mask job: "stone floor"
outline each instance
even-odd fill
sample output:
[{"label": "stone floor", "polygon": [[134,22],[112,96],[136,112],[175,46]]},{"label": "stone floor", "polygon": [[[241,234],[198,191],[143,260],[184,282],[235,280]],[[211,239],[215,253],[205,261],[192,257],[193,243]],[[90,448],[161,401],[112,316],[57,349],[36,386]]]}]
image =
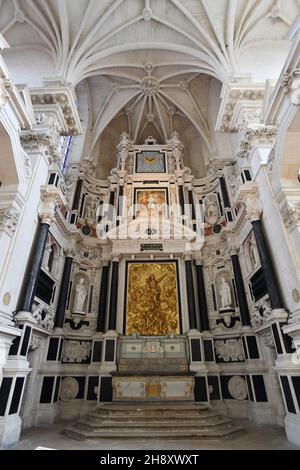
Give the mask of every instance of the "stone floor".
[{"label": "stone floor", "polygon": [[66,437],[60,434],[65,425],[58,425],[38,427],[26,430],[22,433],[20,443],[14,448],[20,450],[30,450],[42,447],[63,450],[139,450],[162,450],[166,449],[187,450],[200,449],[207,450],[211,449],[228,450],[300,450],[300,448],[289,443],[286,439],[284,430],[280,427],[268,425],[256,425],[247,421],[234,421],[238,423],[242,423],[245,427],[245,432],[241,433],[237,436],[233,438],[225,440],[173,439],[132,439],[110,439],[78,441]]}]

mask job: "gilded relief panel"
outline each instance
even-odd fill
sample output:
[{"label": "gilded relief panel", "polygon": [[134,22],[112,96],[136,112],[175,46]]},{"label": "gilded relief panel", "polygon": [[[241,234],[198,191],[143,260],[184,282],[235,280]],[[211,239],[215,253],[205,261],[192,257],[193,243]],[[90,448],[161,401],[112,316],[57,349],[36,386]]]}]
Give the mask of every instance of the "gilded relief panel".
[{"label": "gilded relief panel", "polygon": [[177,287],[177,267],[176,263],[128,263],[126,325],[126,335],[136,334],[148,336],[153,336],[166,335],[171,333],[180,334],[179,317],[179,311]]}]

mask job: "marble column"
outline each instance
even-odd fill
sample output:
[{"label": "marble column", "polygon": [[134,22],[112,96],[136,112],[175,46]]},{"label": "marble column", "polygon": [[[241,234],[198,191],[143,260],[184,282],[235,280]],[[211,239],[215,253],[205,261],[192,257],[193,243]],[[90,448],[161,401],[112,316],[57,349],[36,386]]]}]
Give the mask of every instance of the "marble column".
[{"label": "marble column", "polygon": [[222,192],[222,196],[224,205],[224,208],[230,208],[230,203],[227,190],[226,184],[225,180],[223,176],[222,175],[219,179],[221,191]]},{"label": "marble column", "polygon": [[284,308],[279,285],[276,275],[272,260],[266,238],[263,228],[261,220],[251,220],[252,225],[260,260],[264,275],[269,295],[270,303],[272,309],[280,309]]},{"label": "marble column", "polygon": [[205,288],[204,275],[203,270],[203,266],[200,262],[196,262],[196,273],[197,281],[198,297],[200,321],[200,331],[209,331],[209,327],[208,312],[206,295]]},{"label": "marble column", "polygon": [[250,319],[250,315],[246,296],[244,283],[241,270],[239,259],[237,253],[233,252],[231,255],[231,259],[233,268],[235,282],[237,294],[240,313],[241,321],[243,326],[250,326],[251,324]]},{"label": "marble column", "polygon": [[122,184],[119,188],[118,200],[117,205],[117,218],[116,225],[119,226],[120,222],[120,221],[118,218],[123,215],[123,192],[124,188]]},{"label": "marble column", "polygon": [[[178,187],[179,195],[179,202],[181,210],[181,215],[183,216],[185,215],[184,200],[184,193],[182,184],[181,183]],[[184,218],[183,221],[185,224]]]},{"label": "marble column", "polygon": [[67,302],[69,285],[73,259],[71,256],[66,256],[65,261],[62,277],[57,307],[56,312],[54,328],[63,328],[64,324],[65,312]]},{"label": "marble column", "polygon": [[114,225],[115,213],[115,206],[114,208],[115,202],[115,192],[113,189],[110,191],[109,202],[108,219],[108,223],[106,226],[106,232],[107,232],[112,229],[113,225]]},{"label": "marble column", "polygon": [[197,328],[196,310],[195,299],[194,286],[193,277],[192,266],[192,262],[190,259],[186,259],[185,261],[186,279],[187,299],[188,303],[188,308],[189,320],[190,330],[196,330]]},{"label": "marble column", "polygon": [[258,194],[258,189],[254,187],[251,193],[251,188],[244,197],[244,201],[246,205],[246,213],[252,225],[260,260],[268,292],[272,310],[280,309],[284,309],[284,306],[281,294],[280,286],[276,274],[268,244],[261,219],[262,207]]},{"label": "marble column", "polygon": [[78,178],[75,191],[73,200],[72,209],[73,210],[78,210],[81,193],[83,182],[83,180]]},{"label": "marble column", "polygon": [[192,190],[189,190],[188,193],[190,209],[190,215],[193,226],[193,230],[196,231],[196,225],[195,221],[196,221],[195,209],[193,197],[193,193]]},{"label": "marble column", "polygon": [[115,259],[115,260],[112,261],[112,273],[111,277],[110,296],[109,314],[108,325],[108,330],[116,330],[117,311],[118,289],[118,282],[119,261]]},{"label": "marble column", "polygon": [[102,273],[100,291],[98,310],[97,327],[97,331],[100,332],[105,332],[105,328],[106,312],[107,303],[108,285],[109,265],[104,265],[102,268]]},{"label": "marble column", "polygon": [[25,286],[25,290],[22,297],[19,310],[22,311],[31,312],[32,307],[37,286],[38,280],[43,258],[46,241],[48,236],[49,228],[49,223],[45,223],[41,222],[38,227],[37,234],[34,244],[33,252],[31,258],[28,271],[27,272],[24,280]]}]

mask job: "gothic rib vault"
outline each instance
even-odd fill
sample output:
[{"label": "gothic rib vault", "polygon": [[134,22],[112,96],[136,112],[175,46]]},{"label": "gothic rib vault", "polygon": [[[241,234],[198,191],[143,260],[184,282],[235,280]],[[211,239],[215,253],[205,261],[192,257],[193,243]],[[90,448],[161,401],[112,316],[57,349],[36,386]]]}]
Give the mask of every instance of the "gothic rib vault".
[{"label": "gothic rib vault", "polygon": [[[22,428],[90,415],[78,423],[79,432],[96,435],[102,410],[111,410],[123,419],[126,408],[145,401],[144,418],[150,400],[168,416],[168,405],[201,410],[221,424],[220,436],[232,431],[230,418],[240,417],[284,427],[288,440],[300,446],[299,304],[300,300],[299,164],[298,145],[300,136],[299,91],[299,0],[0,0],[0,348],[0,441],[3,447],[17,442]],[[204,417],[197,432],[188,420],[182,424],[198,435],[212,429]],[[168,424],[153,415],[153,428]]]}]

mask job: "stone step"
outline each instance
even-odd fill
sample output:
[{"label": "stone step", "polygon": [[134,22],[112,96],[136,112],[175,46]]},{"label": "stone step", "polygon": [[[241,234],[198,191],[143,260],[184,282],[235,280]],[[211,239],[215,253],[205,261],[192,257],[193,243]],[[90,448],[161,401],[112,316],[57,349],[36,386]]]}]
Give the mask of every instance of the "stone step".
[{"label": "stone step", "polygon": [[96,411],[101,410],[126,410],[130,409],[143,410],[153,409],[162,410],[172,410],[176,409],[177,411],[184,410],[195,410],[199,411],[206,410],[210,409],[208,405],[192,402],[184,402],[180,401],[176,402],[131,402],[120,402],[115,402],[105,403],[97,405]]},{"label": "stone step", "polygon": [[161,418],[179,420],[184,418],[187,419],[196,419],[194,418],[203,419],[209,419],[218,416],[218,414],[214,412],[192,413],[177,413],[176,410],[167,412],[162,411],[158,413],[158,412],[153,411],[143,412],[145,411],[135,412],[130,410],[126,412],[114,412],[112,411],[108,413],[94,412],[90,414],[91,417],[97,419],[102,419],[109,418],[118,420],[127,419],[129,418],[134,419],[150,419],[153,417],[157,417],[158,414]]},{"label": "stone step", "polygon": [[96,432],[78,429],[72,427],[66,428],[63,432],[63,434],[71,438],[79,440],[94,438],[108,439],[113,438],[159,438],[161,437],[170,439],[173,438],[191,438],[193,437],[210,439],[227,438],[232,437],[238,433],[242,432],[245,429],[241,426],[232,425],[231,427],[222,428],[210,430],[212,429],[174,429],[161,430],[157,429],[153,430],[143,430],[143,432],[139,429],[134,429],[127,430],[121,429],[102,430],[98,429]]},{"label": "stone step", "polygon": [[[117,427],[121,428],[138,427],[148,428],[153,427],[170,427],[171,423],[170,420],[160,420],[156,419],[144,421],[144,420],[139,421],[123,420],[125,421],[104,420],[94,421],[89,418],[86,419],[82,418],[76,425],[86,425],[90,426],[94,428],[101,427],[101,428],[108,427]],[[188,420],[181,420],[175,423],[172,420],[172,428],[175,424],[176,427],[199,427],[203,426],[206,427],[219,426],[225,424],[231,424],[232,421],[228,418],[219,416],[217,419],[207,420],[198,420],[197,418]]]},{"label": "stone step", "polygon": [[91,438],[177,438],[194,437],[211,439],[231,436],[244,429],[234,424],[231,419],[220,415],[206,405],[194,403],[173,402],[169,403],[153,403],[121,402],[119,403],[107,403],[99,405],[90,415],[82,418],[75,424],[66,428],[63,432],[66,436],[79,440]]}]

